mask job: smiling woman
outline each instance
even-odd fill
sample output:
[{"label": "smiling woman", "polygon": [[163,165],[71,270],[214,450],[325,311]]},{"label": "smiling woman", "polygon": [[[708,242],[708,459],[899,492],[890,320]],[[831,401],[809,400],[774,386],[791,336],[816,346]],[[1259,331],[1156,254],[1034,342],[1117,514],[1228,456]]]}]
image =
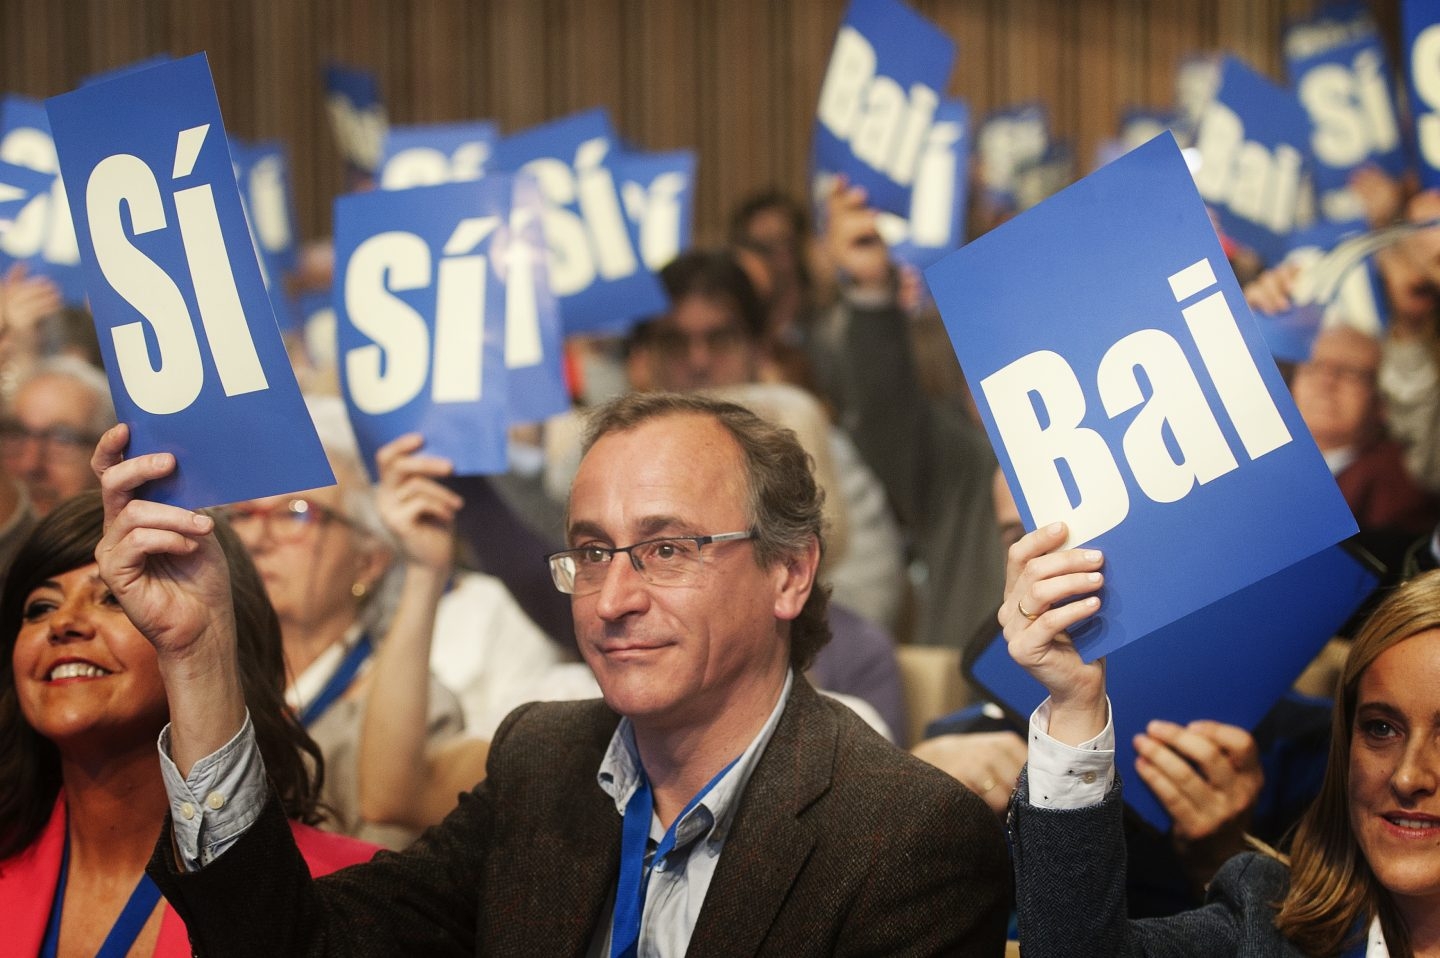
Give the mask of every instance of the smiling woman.
[{"label": "smiling woman", "polygon": [[[67,501],[42,521],[20,551],[0,602],[0,782],[0,903],[0,937],[13,954],[75,954],[190,955],[185,928],[142,874],[168,807],[156,744],[169,713],[154,647],[136,629],[98,574],[93,555],[102,533],[103,511],[97,492]],[[326,871],[369,858],[374,846],[321,833],[298,823],[318,820],[317,798],[322,769],[317,748],[282,705],[283,666],[278,625],[256,571],[232,533],[221,523],[216,531],[227,558],[245,698],[267,767],[311,868]],[[228,797],[213,790],[196,800],[224,803]]]}]

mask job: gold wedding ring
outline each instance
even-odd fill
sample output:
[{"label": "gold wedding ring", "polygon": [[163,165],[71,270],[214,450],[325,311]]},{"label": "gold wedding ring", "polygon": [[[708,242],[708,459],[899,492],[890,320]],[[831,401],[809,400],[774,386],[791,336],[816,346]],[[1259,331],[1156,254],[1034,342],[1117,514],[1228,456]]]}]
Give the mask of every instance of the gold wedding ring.
[{"label": "gold wedding ring", "polygon": [[1037,614],[1031,613],[1025,609],[1021,601],[1017,597],[1017,609],[1019,613],[1029,621],[1033,621],[1037,618]]}]

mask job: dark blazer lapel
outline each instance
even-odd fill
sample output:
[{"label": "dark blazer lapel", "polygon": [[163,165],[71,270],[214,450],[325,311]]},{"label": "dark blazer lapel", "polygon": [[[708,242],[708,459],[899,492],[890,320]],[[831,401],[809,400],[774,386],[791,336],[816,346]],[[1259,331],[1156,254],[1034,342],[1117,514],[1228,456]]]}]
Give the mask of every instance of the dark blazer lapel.
[{"label": "dark blazer lapel", "polygon": [[797,675],[786,709],[744,792],[686,953],[690,956],[756,954],[817,840],[812,824],[798,820],[801,813],[830,788],[837,746],[838,726],[835,717],[804,678]]},{"label": "dark blazer lapel", "polygon": [[[515,885],[498,893],[501,898],[514,903],[524,920],[498,933],[515,944],[511,954],[533,954],[534,942],[545,942],[546,954],[584,956],[598,926],[606,920],[604,909],[618,874],[621,819],[610,797],[594,781],[617,719],[614,714],[597,707],[595,720],[575,729],[575,739],[590,742],[574,775],[555,773],[548,777],[550,787],[564,790],[562,794],[549,793],[534,806],[564,807],[560,820],[534,820],[534,816],[521,816],[519,844],[506,852],[522,859],[501,870]],[[502,915],[493,924],[506,921]]]}]

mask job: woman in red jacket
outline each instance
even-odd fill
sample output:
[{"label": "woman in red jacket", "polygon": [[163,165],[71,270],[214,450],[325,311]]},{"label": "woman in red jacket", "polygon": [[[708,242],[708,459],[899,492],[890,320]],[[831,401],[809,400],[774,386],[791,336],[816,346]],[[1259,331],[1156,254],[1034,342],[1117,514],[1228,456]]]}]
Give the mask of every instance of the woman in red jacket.
[{"label": "woman in red jacket", "polygon": [[[99,577],[93,554],[102,534],[103,509],[98,493],[73,498],[42,521],[18,553],[0,603],[0,791],[0,937],[9,955],[190,956],[185,927],[143,874],[168,806],[156,741],[168,719],[168,706],[152,646],[135,628]],[[312,872],[320,874],[370,858],[376,846],[314,830],[322,768],[318,749],[283,705],[284,668],[278,623],[252,564],[229,529],[218,530],[230,567],[245,697],[267,767]],[[216,782],[196,801],[225,802],[225,782]],[[174,809],[177,819],[186,818],[186,806]]]}]

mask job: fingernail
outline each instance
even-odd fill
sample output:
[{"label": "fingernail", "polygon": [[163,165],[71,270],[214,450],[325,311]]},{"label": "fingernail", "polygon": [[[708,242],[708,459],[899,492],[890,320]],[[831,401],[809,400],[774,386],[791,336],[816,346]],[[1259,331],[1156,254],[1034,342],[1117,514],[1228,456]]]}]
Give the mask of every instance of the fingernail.
[{"label": "fingernail", "polygon": [[1102,554],[1097,550],[1087,550],[1084,555],[1084,558],[1088,561],[1093,563],[1102,561]]},{"label": "fingernail", "polygon": [[197,513],[192,515],[192,524],[195,528],[203,530],[208,528],[212,521],[208,516]]},{"label": "fingernail", "polygon": [[1087,581],[1094,583],[1100,583],[1102,576],[1097,572],[1092,572],[1087,575]]},{"label": "fingernail", "polygon": [[1062,531],[1063,525],[1059,522],[1055,522],[1046,527],[1047,534],[1052,535],[1057,535]]}]

